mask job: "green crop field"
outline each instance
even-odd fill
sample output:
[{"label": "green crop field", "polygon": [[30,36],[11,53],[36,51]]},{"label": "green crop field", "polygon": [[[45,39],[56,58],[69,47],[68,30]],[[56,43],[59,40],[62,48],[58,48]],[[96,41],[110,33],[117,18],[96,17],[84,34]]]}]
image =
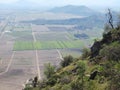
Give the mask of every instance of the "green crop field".
[{"label": "green crop field", "polygon": [[16,41],[14,44],[14,49],[12,50],[33,50],[34,48],[34,43],[32,42],[28,42],[20,41]]},{"label": "green crop field", "polygon": [[44,41],[30,42],[20,41],[16,41],[14,44],[14,48],[12,49],[16,51],[19,50],[19,51],[22,50],[34,50],[38,49],[36,50],[45,49],[54,49],[58,48],[58,49],[73,48],[80,48],[84,46],[83,42],[79,40],[74,40],[76,41]]}]

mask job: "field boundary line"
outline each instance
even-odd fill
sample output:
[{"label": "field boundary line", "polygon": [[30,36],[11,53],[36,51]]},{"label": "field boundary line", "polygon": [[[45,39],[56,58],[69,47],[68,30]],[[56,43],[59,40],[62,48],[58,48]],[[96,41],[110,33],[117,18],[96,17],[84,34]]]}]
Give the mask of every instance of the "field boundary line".
[{"label": "field boundary line", "polygon": [[[5,33],[5,28],[6,28],[6,26],[8,25],[9,19],[11,17],[9,16],[6,18],[6,20],[4,21],[5,25],[1,29],[2,32],[0,33],[0,38],[2,38]],[[6,23],[5,22],[6,22]]]},{"label": "field boundary line", "polygon": [[35,35],[33,31],[32,32],[32,33],[34,41],[35,43],[37,41]]},{"label": "field boundary line", "polygon": [[41,80],[40,70],[39,65],[38,55],[38,51],[36,49],[36,61],[38,74],[38,79]]},{"label": "field boundary line", "polygon": [[[37,67],[38,79],[41,80],[42,79],[40,73],[39,63],[38,56],[38,52],[36,48],[35,52],[36,56],[36,63]],[[33,33],[33,28],[31,23],[32,34],[34,43],[35,42],[37,41],[35,35],[34,31]]]},{"label": "field boundary line", "polygon": [[33,33],[33,28],[31,23],[32,34],[34,42],[36,42],[37,41],[35,35],[34,31]]},{"label": "field boundary line", "polygon": [[60,59],[63,60],[64,60],[60,51],[57,49],[58,54]]},{"label": "field boundary line", "polygon": [[15,51],[13,51],[12,55],[9,62],[7,67],[5,71],[1,73],[0,74],[1,75],[2,75],[8,72],[9,69],[12,63],[14,55],[15,55]]}]

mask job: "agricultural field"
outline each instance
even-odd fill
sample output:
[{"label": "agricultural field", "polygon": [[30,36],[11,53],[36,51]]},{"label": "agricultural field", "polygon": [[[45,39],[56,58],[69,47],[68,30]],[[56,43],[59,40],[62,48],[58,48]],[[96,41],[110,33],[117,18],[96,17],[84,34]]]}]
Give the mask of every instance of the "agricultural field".
[{"label": "agricultural field", "polygon": [[[75,37],[74,38],[74,34],[78,33],[78,30],[73,29],[74,25],[37,25],[29,23],[23,23],[20,21],[27,20],[34,20],[39,18],[48,19],[65,19],[78,16],[68,15],[63,16],[59,15],[56,18],[54,14],[48,13],[42,13],[44,14],[39,13],[37,14],[33,12],[26,13],[15,13],[10,15],[6,15],[2,21],[0,23],[0,74],[0,90],[22,90],[22,87],[23,89],[25,83],[31,78],[38,76],[40,80],[41,79],[44,78],[44,73],[43,75],[44,69],[44,64],[47,63],[51,63],[52,65],[59,66],[59,64],[64,56],[68,55],[72,55],[75,57],[79,57],[81,53],[81,49],[87,47],[91,46],[93,42],[93,40],[101,36],[100,32],[102,32],[102,30],[96,31],[96,29],[82,31],[84,30],[79,30],[79,34],[84,33],[88,35],[90,37],[87,39],[79,39]],[[49,16],[49,17],[46,16],[50,15]]]},{"label": "agricultural field", "polygon": [[79,40],[75,40],[77,41],[42,41],[32,42],[18,41],[15,42],[13,50],[17,51],[26,50],[37,50],[35,49],[39,50],[43,50],[44,48],[44,50],[49,49],[60,49],[75,48],[80,48],[84,46],[83,42]]},{"label": "agricultural field", "polygon": [[[27,29],[23,31],[16,31],[16,27],[10,34],[11,35],[16,39],[13,40],[15,40],[13,48],[14,51],[18,51],[31,50],[43,50],[60,49],[79,49],[79,50],[83,48],[90,47],[95,39],[99,38],[101,35],[100,33],[98,36],[97,32],[98,33],[102,32],[102,30],[97,31],[94,29],[90,31],[91,30],[79,31],[79,33],[85,33],[90,37],[87,39],[79,39],[73,36],[77,33],[77,30],[70,30],[73,28],[69,26],[57,26],[39,25],[35,25],[31,24],[33,25],[29,25],[25,27]],[[96,33],[95,35],[94,33],[95,31]],[[58,31],[57,28],[57,27],[58,27]]]}]

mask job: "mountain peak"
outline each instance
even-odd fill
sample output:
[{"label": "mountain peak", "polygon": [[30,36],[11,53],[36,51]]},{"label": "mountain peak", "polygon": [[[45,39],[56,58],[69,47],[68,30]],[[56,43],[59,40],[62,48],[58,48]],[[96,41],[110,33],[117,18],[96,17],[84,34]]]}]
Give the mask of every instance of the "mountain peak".
[{"label": "mountain peak", "polygon": [[95,11],[91,9],[86,6],[83,5],[81,6],[68,5],[66,6],[60,7],[56,7],[50,10],[49,11],[49,12],[58,13],[63,13],[72,14],[84,16],[90,16],[95,14],[96,12]]}]

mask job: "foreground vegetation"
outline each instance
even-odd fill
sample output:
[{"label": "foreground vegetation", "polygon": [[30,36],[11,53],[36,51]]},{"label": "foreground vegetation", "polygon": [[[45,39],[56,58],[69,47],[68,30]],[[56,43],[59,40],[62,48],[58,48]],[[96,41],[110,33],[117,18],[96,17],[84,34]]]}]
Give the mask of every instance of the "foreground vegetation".
[{"label": "foreground vegetation", "polygon": [[[109,21],[108,26],[109,24],[109,30],[105,29],[105,34],[104,32],[102,40],[98,41],[95,41],[93,45],[90,49],[84,49],[81,57],[76,59],[71,56],[66,56],[62,62],[60,63],[60,67],[58,68],[56,68],[50,64],[46,64],[45,67],[45,71],[44,73],[46,77],[42,80],[37,82],[35,87],[33,86],[26,86],[25,90],[120,90],[120,24],[117,25],[117,27],[113,27],[113,23]],[[111,21],[111,17],[110,20]]]}]

